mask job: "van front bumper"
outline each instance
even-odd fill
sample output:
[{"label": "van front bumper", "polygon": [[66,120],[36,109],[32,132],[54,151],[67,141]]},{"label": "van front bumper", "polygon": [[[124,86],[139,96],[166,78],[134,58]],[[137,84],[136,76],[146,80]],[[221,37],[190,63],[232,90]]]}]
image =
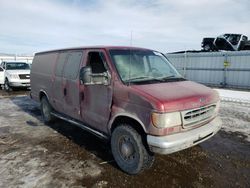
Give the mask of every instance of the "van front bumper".
[{"label": "van front bumper", "polygon": [[198,128],[197,128],[183,132],[171,135],[161,136],[154,136],[148,135],[147,138],[147,142],[151,151],[155,153],[166,154],[174,153],[175,152],[191,147],[200,143],[210,138],[218,132],[221,128],[222,123],[219,117],[217,117],[210,122]]},{"label": "van front bumper", "polygon": [[30,87],[30,82],[9,82],[9,85],[12,87]]}]

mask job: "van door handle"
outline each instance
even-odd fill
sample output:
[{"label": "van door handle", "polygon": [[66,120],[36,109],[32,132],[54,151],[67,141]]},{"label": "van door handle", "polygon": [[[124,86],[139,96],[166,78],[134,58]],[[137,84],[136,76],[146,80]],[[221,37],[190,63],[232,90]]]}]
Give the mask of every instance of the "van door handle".
[{"label": "van door handle", "polygon": [[67,94],[67,90],[68,89],[64,88],[64,96],[68,95]]}]

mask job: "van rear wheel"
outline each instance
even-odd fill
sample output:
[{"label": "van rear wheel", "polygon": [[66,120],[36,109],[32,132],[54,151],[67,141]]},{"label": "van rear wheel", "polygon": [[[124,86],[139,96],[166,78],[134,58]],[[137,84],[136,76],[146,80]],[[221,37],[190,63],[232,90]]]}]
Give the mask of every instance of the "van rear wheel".
[{"label": "van rear wheel", "polygon": [[41,102],[41,107],[40,105],[42,117],[45,123],[50,123],[54,121],[55,119],[55,118],[52,114],[51,116],[52,109],[51,105],[50,105],[48,100],[47,97],[43,96],[45,97],[42,97]]},{"label": "van rear wheel", "polygon": [[148,152],[144,144],[143,145],[142,137],[136,130],[129,125],[127,124],[123,124],[123,125],[116,127],[112,134],[111,139],[111,148],[113,156],[119,167],[125,172],[129,174],[137,174],[143,171],[143,170],[151,167],[154,161],[154,158],[152,154]]}]

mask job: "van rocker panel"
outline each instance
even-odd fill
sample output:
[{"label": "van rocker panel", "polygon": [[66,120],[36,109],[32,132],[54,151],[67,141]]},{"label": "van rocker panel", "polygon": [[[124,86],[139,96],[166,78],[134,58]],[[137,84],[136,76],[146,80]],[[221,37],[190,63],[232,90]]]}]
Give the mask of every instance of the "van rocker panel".
[{"label": "van rocker panel", "polygon": [[108,136],[103,133],[96,130],[87,125],[83,124],[84,123],[77,121],[79,120],[75,120],[75,119],[68,116],[67,115],[56,112],[53,112],[50,114],[58,118],[75,125],[84,130],[89,132],[90,133],[91,133],[96,136],[102,139],[108,140]]}]

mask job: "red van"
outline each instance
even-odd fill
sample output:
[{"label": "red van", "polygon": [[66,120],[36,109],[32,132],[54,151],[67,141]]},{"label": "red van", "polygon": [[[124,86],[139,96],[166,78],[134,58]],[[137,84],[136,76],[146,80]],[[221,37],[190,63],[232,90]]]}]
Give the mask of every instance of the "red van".
[{"label": "red van", "polygon": [[218,116],[219,104],[219,97],[217,92],[203,85],[186,80],[181,76],[162,53],[148,49],[129,47],[121,47],[100,46],[96,47],[82,47],[49,51],[36,53],[33,62],[31,72],[31,97],[36,101],[40,102],[42,115],[45,122],[49,123],[59,118],[81,127],[99,137],[110,140],[112,152],[115,160],[120,168],[127,173],[136,174],[152,166],[154,159],[154,153],[168,154],[185,149],[200,143],[210,138],[218,132],[221,127],[221,122]]}]

